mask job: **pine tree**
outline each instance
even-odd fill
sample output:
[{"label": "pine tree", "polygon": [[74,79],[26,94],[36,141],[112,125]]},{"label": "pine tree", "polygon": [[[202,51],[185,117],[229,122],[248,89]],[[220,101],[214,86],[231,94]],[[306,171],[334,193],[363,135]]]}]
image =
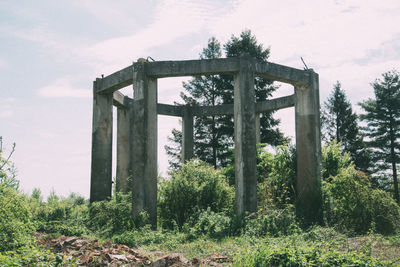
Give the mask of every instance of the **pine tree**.
[{"label": "pine tree", "polygon": [[[234,127],[233,116],[208,116],[206,117],[195,117],[194,124],[194,156],[212,165],[217,168],[225,166],[229,159],[234,142]],[[185,104],[207,106],[213,106],[223,104],[233,104],[233,77],[228,75],[205,75],[195,77],[187,83],[182,83],[185,91],[181,93],[181,97]],[[241,33],[240,38],[233,36],[224,46],[225,53],[227,57],[239,56],[243,53],[247,53],[250,55],[262,60],[267,60],[269,53],[269,49],[264,49],[262,45],[258,44],[256,39],[249,30]],[[276,127],[280,122],[272,117],[273,112],[268,112],[261,115],[260,123],[261,133],[261,141],[275,145],[282,143],[284,139],[282,133]],[[170,167],[175,168],[180,158],[180,154],[177,153],[180,149],[181,136],[179,131],[174,129],[172,133],[173,135],[170,139],[170,145],[165,146],[168,155],[172,157],[170,161]],[[257,101],[262,101],[268,98],[277,87],[272,85],[271,81],[261,78],[255,78],[255,88]],[[215,38],[210,38],[207,46],[200,55],[200,59],[206,59],[219,58],[222,56],[221,45]]]},{"label": "pine tree", "polygon": [[341,83],[337,81],[330,96],[326,102],[324,102],[324,107],[322,111],[322,121],[323,139],[329,143],[335,139],[342,144],[342,148],[344,152],[349,152],[357,169],[367,172],[370,165],[369,154],[362,136],[359,130],[357,114],[353,112],[351,103],[347,99],[345,92],[341,87]]},{"label": "pine tree", "polygon": [[392,173],[394,197],[396,201],[400,204],[397,175],[397,166],[400,162],[399,152],[400,154],[400,88],[399,73],[394,70],[382,74],[383,79],[377,79],[372,84],[374,89],[375,99],[370,98],[360,104],[366,113],[360,116],[367,123],[367,127],[363,128],[369,139],[368,145],[373,149],[373,158],[378,176],[380,173],[384,176],[389,173],[390,168]]}]

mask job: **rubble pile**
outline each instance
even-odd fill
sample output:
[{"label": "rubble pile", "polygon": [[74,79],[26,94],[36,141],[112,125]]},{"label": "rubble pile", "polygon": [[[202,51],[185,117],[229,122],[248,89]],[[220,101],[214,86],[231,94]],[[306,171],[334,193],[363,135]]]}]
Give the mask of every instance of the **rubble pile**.
[{"label": "rubble pile", "polygon": [[37,237],[39,243],[53,251],[67,262],[73,262],[78,265],[83,266],[149,266],[153,267],[176,266],[221,266],[228,263],[231,263],[231,259],[218,253],[214,253],[205,259],[201,260],[196,258],[189,260],[178,254],[173,254],[165,255],[153,260],[149,256],[145,256],[136,249],[131,248],[125,245],[118,244],[114,244],[108,241],[102,243],[97,240],[90,240],[85,238],[75,237],[70,237],[62,235],[55,239],[47,238],[45,234],[39,234]]}]

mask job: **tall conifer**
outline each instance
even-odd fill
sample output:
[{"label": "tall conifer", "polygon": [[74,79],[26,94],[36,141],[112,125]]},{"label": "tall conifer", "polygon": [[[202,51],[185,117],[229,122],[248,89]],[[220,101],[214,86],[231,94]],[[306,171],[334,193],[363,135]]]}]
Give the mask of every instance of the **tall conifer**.
[{"label": "tall conifer", "polygon": [[324,104],[324,107],[322,111],[322,121],[323,139],[328,142],[330,142],[334,139],[341,143],[344,152],[349,152],[355,165],[361,171],[367,172],[369,167],[369,154],[358,126],[358,118],[357,114],[353,112],[351,103],[347,99],[345,92],[341,87],[341,83],[337,81],[329,98]]},{"label": "tall conifer", "polygon": [[400,204],[397,173],[397,169],[400,162],[400,82],[399,73],[394,70],[382,74],[383,79],[377,79],[372,84],[374,89],[375,99],[368,99],[360,104],[366,113],[360,116],[368,124],[364,129],[366,134],[370,139],[368,143],[373,150],[373,161],[375,164],[377,174],[384,176],[391,172],[394,197],[396,201]]}]

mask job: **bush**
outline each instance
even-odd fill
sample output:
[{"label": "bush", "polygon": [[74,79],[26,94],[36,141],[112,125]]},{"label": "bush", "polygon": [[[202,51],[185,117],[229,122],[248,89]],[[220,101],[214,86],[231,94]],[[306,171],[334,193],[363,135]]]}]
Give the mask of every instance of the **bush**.
[{"label": "bush", "polygon": [[0,251],[16,250],[18,248],[30,244],[32,240],[32,234],[34,233],[35,229],[31,214],[26,197],[20,195],[13,189],[8,187],[1,183],[0,184]]},{"label": "bush", "polygon": [[324,218],[327,224],[338,229],[355,233],[360,234],[373,230],[383,234],[389,234],[393,233],[399,229],[400,215],[400,208],[394,201],[389,194],[378,189],[373,189],[367,177],[363,174],[355,170],[353,166],[339,170],[338,175],[330,178],[330,182],[323,182]]},{"label": "bush", "polygon": [[208,209],[202,211],[197,214],[195,214],[189,219],[187,224],[185,224],[186,231],[193,237],[198,237],[204,235],[211,238],[220,239],[227,236],[231,234],[231,225],[232,221],[231,217],[223,212],[217,212],[219,213],[213,212],[210,208],[206,208]]},{"label": "bush", "polygon": [[84,226],[87,219],[88,209],[83,198],[76,194],[71,194],[67,199],[62,199],[53,192],[51,192],[46,202],[42,202],[40,190],[34,189],[30,200],[30,204],[34,219],[37,225],[37,232],[57,233],[70,236],[73,235],[80,235],[88,233],[88,229]]},{"label": "bush", "polygon": [[340,170],[345,169],[351,165],[351,158],[349,153],[343,153],[342,155],[342,150],[339,143],[334,139],[329,145],[322,148],[322,179],[329,182],[331,178],[339,174]]},{"label": "bush", "polygon": [[234,266],[386,266],[386,263],[380,262],[371,256],[347,252],[324,250],[320,248],[300,247],[288,245],[285,247],[281,247],[270,245],[266,245],[255,251],[241,251],[234,259]]},{"label": "bush", "polygon": [[199,160],[192,160],[182,165],[181,169],[172,172],[172,176],[170,180],[165,181],[161,183],[159,195],[159,212],[162,225],[170,228],[176,225],[180,227],[193,215],[198,211],[207,209],[209,207],[211,211],[216,212],[232,209],[234,196],[234,190],[228,184],[225,178],[220,171],[214,169],[205,163]]},{"label": "bush", "polygon": [[280,146],[276,148],[276,153],[273,155],[265,151],[260,154],[260,160],[257,166],[258,170],[258,175],[262,177],[258,180],[264,181],[259,186],[259,201],[262,206],[263,207],[283,209],[288,205],[293,205],[295,202],[295,190],[296,186],[295,182],[296,172],[296,153],[294,147]]},{"label": "bush", "polygon": [[89,214],[87,224],[88,228],[92,231],[95,232],[101,236],[109,238],[115,234],[119,234],[134,229],[135,225],[132,215],[132,209],[131,194],[127,194],[117,193],[111,200],[107,201],[108,200],[91,203],[89,207]]},{"label": "bush", "polygon": [[244,234],[251,236],[272,236],[276,237],[286,235],[290,235],[301,231],[296,221],[294,209],[292,206],[289,206],[284,209],[267,209],[263,211],[263,214],[259,214],[256,218],[252,215],[248,216],[245,220]]}]

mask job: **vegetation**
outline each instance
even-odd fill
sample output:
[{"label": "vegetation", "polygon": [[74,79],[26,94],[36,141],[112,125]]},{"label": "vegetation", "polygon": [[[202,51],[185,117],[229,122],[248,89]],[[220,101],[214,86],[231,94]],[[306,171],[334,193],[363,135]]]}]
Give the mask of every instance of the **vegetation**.
[{"label": "vegetation", "polygon": [[341,87],[341,83],[337,81],[329,98],[324,104],[321,116],[323,139],[328,143],[336,140],[341,143],[344,152],[348,152],[355,164],[356,168],[367,173],[370,163],[369,152],[364,141],[362,135],[359,131],[358,120],[358,116],[353,112],[351,104],[347,99],[345,92]]},{"label": "vegetation", "polygon": [[[222,172],[199,160],[191,160],[172,173],[172,178],[161,181],[159,199],[159,228],[156,232],[145,225],[147,213],[135,221],[131,217],[131,195],[115,193],[111,200],[90,204],[81,196],[72,194],[66,198],[60,198],[53,191],[44,202],[40,190],[36,188],[29,197],[23,195],[6,182],[1,182],[0,201],[0,234],[1,241],[0,262],[4,265],[47,265],[52,266],[73,264],[76,260],[59,256],[36,243],[34,232],[46,232],[51,239],[61,235],[94,237],[139,248],[150,252],[154,250],[179,251],[187,257],[205,257],[213,253],[223,253],[237,266],[269,266],[282,265],[305,266],[358,265],[382,266],[398,264],[400,219],[400,208],[386,192],[373,188],[365,175],[355,169],[348,153],[342,154],[340,145],[335,141],[323,149],[323,168],[324,218],[325,226],[302,229],[294,208],[295,196],[294,185],[296,170],[295,149],[284,146],[278,147],[275,153],[270,153],[260,146],[258,156],[258,167],[260,171],[258,192],[259,202],[259,213],[240,217],[235,216],[233,211],[234,191],[228,180],[230,164]],[[380,239],[378,245],[371,242]]]},{"label": "vegetation", "polygon": [[[398,185],[397,166],[400,162],[399,152],[400,154],[400,80],[398,71],[390,71],[383,74],[383,80],[377,79],[372,85],[374,89],[375,99],[368,99],[360,104],[366,113],[360,116],[368,124],[364,129],[365,133],[369,138],[368,144],[373,150],[372,154],[374,165],[374,175],[382,187],[393,191],[395,200],[400,204],[400,199]],[[392,180],[391,186],[385,183],[388,179],[388,173],[391,168]]]},{"label": "vegetation", "polygon": [[[266,149],[266,144],[260,145],[257,150],[258,211],[252,214],[234,215],[234,156],[231,150],[233,137],[232,119],[225,116],[197,118],[195,122],[195,154],[198,158],[179,165],[181,132],[173,130],[172,145],[168,147],[168,153],[172,156],[170,178],[160,178],[158,200],[158,230],[153,230],[147,224],[148,214],[144,212],[133,218],[132,211],[131,194],[114,193],[110,200],[90,203],[83,197],[73,193],[65,198],[57,196],[53,191],[44,202],[40,189],[34,189],[30,197],[21,193],[14,166],[10,160],[15,144],[9,156],[4,156],[0,149],[0,266],[58,266],[77,265],[76,255],[67,258],[39,244],[38,240],[67,240],[69,235],[96,239],[84,248],[96,246],[101,249],[101,244],[112,244],[108,240],[120,244],[143,249],[151,255],[152,251],[179,252],[190,258],[203,258],[210,254],[227,256],[218,258],[222,263],[243,266],[400,266],[400,214],[397,169],[400,158],[400,88],[399,75],[395,70],[383,74],[383,80],[374,81],[375,99],[370,99],[360,104],[366,113],[360,116],[367,123],[361,135],[358,131],[357,118],[339,82],[334,87],[332,94],[326,103],[323,118],[327,141],[322,150],[322,183],[323,219],[320,225],[306,226],[300,217],[296,215],[296,181],[297,165],[295,148],[289,145],[281,145],[287,141],[276,127],[280,122],[272,118],[272,113],[261,114],[261,141],[274,146],[273,153]],[[232,77],[221,75],[195,77],[183,86],[187,93],[181,95],[186,104],[211,106],[232,103]],[[268,58],[270,51],[259,44],[250,31],[245,31],[238,37],[233,36],[223,47],[226,57],[237,56],[244,52],[263,60]],[[269,98],[276,88],[270,81],[258,77],[255,81],[257,101]],[[221,46],[215,38],[211,38],[200,58],[218,58],[222,56]],[[89,259],[95,255],[86,253],[84,258]],[[387,183],[391,171],[393,183]],[[111,257],[99,252],[97,257]],[[107,245],[108,251],[113,251],[114,247]],[[369,161],[368,148],[373,161]],[[100,258],[91,262],[100,263]],[[367,137],[365,144],[362,134]],[[393,191],[394,199],[389,195]]]}]

